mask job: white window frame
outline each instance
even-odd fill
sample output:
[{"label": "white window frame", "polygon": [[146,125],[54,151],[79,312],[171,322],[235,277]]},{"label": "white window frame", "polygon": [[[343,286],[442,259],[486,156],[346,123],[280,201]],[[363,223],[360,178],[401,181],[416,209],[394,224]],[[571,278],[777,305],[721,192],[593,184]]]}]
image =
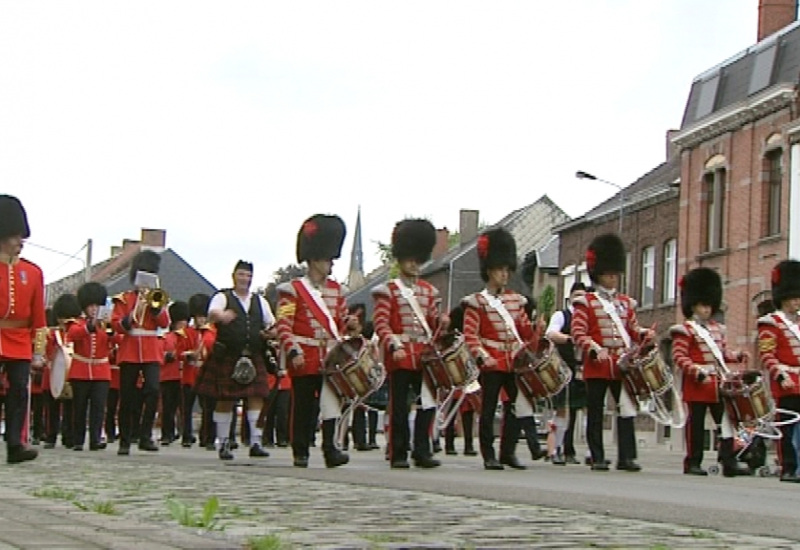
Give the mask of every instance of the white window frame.
[{"label": "white window frame", "polygon": [[663,251],[663,274],[662,297],[662,303],[666,304],[670,304],[675,302],[677,290],[677,239],[670,239],[664,244]]},{"label": "white window frame", "polygon": [[[656,263],[654,246],[650,246],[642,249],[641,262],[641,275],[640,298],[640,305],[643,307],[650,307],[654,305],[655,301],[655,269]],[[649,287],[649,300],[647,292]]]}]

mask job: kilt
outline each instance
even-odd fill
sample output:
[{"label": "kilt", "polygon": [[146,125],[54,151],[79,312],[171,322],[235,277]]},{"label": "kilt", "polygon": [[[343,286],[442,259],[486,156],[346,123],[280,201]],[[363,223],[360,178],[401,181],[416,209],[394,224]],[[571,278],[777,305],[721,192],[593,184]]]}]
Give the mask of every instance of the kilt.
[{"label": "kilt", "polygon": [[389,391],[388,376],[382,386],[377,390],[368,396],[365,401],[365,404],[376,409],[384,410],[388,407],[389,397]]},{"label": "kilt", "polygon": [[[552,407],[557,408],[567,407],[574,409],[583,408],[587,406],[587,394],[585,380],[577,380],[574,376],[569,384],[559,393],[552,397]],[[569,397],[569,403],[566,402]]]},{"label": "kilt", "polygon": [[232,379],[234,367],[239,357],[222,356],[212,353],[198,371],[194,389],[197,395],[203,396],[219,400],[232,400],[250,397],[257,397],[266,398],[269,394],[267,370],[263,356],[259,354],[251,357],[256,370],[256,377],[249,385],[242,385]]}]

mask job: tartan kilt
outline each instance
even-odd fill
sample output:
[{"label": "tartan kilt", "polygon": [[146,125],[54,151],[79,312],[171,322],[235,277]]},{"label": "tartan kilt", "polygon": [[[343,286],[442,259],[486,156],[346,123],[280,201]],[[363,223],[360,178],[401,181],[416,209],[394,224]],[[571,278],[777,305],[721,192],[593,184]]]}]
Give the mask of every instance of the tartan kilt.
[{"label": "tartan kilt", "polygon": [[569,394],[569,408],[575,409],[587,407],[587,394],[585,380],[578,380],[573,377],[569,384],[559,393],[552,397],[552,406],[555,408],[567,407],[567,391]]},{"label": "tartan kilt", "polygon": [[242,385],[232,379],[234,367],[240,357],[218,356],[212,353],[198,371],[194,389],[197,395],[204,396],[220,400],[232,400],[250,397],[257,397],[266,398],[269,394],[267,369],[263,358],[260,353],[250,357],[256,369],[256,377],[249,385]]}]

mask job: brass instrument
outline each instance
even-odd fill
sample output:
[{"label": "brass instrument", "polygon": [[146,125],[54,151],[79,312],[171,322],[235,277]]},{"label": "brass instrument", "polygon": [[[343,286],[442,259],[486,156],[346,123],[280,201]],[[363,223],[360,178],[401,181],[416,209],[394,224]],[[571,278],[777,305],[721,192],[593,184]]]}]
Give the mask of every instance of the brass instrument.
[{"label": "brass instrument", "polygon": [[164,289],[158,288],[144,289],[140,290],[137,296],[137,301],[132,314],[132,320],[138,325],[142,325],[147,308],[158,309],[164,308],[169,302],[169,295]]}]

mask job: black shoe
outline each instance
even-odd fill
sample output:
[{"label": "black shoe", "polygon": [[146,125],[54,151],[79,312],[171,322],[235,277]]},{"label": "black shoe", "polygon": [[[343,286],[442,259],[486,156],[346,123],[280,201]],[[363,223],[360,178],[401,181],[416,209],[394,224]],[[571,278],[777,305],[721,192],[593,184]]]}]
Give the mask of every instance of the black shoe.
[{"label": "black shoe", "polygon": [[167,439],[161,439],[160,441],[160,445],[163,446],[169,446],[171,442],[171,440]]},{"label": "black shoe", "polygon": [[708,472],[699,465],[691,465],[683,469],[685,470],[683,473],[687,475],[704,476],[708,476]]},{"label": "black shoe", "polygon": [[266,448],[273,448],[275,447],[275,443],[272,441],[268,441],[263,444],[263,446]]},{"label": "black shoe", "polygon": [[31,441],[31,445],[35,445],[36,446],[40,445],[40,439],[38,438],[33,438]]},{"label": "black shoe", "polygon": [[263,458],[270,456],[269,452],[264,449],[258,444],[255,444],[250,447],[249,455],[250,457]]},{"label": "black shoe", "polygon": [[507,456],[500,456],[500,463],[508,466],[514,469],[521,470],[525,470],[526,466],[519,462],[518,458],[514,455]]},{"label": "black shoe", "polygon": [[489,470],[494,470],[498,471],[500,470],[504,470],[504,466],[496,459],[495,458],[484,460],[484,469]]},{"label": "black shoe", "polygon": [[790,473],[781,474],[779,478],[781,482],[800,483],[800,476],[798,476],[794,473],[788,472]]},{"label": "black shoe", "polygon": [[414,459],[414,465],[420,468],[429,469],[438,467],[441,465],[441,461],[435,459],[431,456],[432,457],[419,457]]},{"label": "black shoe", "polygon": [[107,445],[105,442],[99,442],[101,443],[90,444],[89,448],[91,452],[92,451],[102,450],[106,449]]},{"label": "black shoe", "polygon": [[354,445],[355,450],[360,451],[366,451],[370,450],[369,446],[367,444],[362,443]]},{"label": "black shoe", "polygon": [[72,448],[73,451],[83,451],[83,445],[74,445]]},{"label": "black shoe", "polygon": [[153,441],[148,439],[149,440],[140,440],[138,445],[138,449],[140,450],[153,452],[154,451],[158,451],[159,447]]},{"label": "black shoe", "polygon": [[130,446],[128,445],[120,444],[118,450],[117,455],[122,456],[126,456],[130,455]]},{"label": "black shoe", "polygon": [[432,452],[435,454],[440,452],[442,451],[442,447],[441,446],[438,442],[434,444],[432,448]]},{"label": "black shoe", "polygon": [[392,469],[409,469],[410,467],[408,460],[404,459],[399,459],[391,461],[391,465],[390,465]]},{"label": "black shoe", "polygon": [[557,465],[566,465],[567,463],[565,458],[561,454],[557,453],[551,456],[551,460],[552,464]]},{"label": "black shoe", "polygon": [[212,442],[205,444],[205,450],[210,451],[216,451],[216,447],[214,443]]},{"label": "black shoe", "polygon": [[548,456],[546,451],[542,450],[543,449],[539,449],[531,452],[531,458],[534,462],[535,461],[539,460]]},{"label": "black shoe", "polygon": [[12,464],[20,463],[33,460],[38,456],[38,452],[36,450],[19,445],[20,446],[8,447],[7,456],[7,463]]},{"label": "black shoe", "polygon": [[573,455],[565,455],[564,459],[566,464],[580,464],[580,461]]},{"label": "black shoe", "polygon": [[288,442],[286,441],[280,441],[275,445],[279,448],[284,448],[288,447]]},{"label": "black shoe", "polygon": [[368,443],[368,446],[369,450],[376,450],[380,448],[380,446],[374,441],[372,441]]},{"label": "black shoe", "polygon": [[231,445],[229,441],[224,441],[221,445],[218,453],[220,460],[231,460],[235,457],[231,451]]},{"label": "black shoe", "polygon": [[752,476],[753,472],[747,465],[736,462],[731,464],[723,464],[722,472],[724,477]]},{"label": "black shoe", "polygon": [[307,468],[309,464],[309,460],[308,457],[295,457],[293,462],[293,466],[295,467],[302,468]]},{"label": "black shoe", "polygon": [[55,446],[55,444],[56,443],[47,441],[47,442],[44,443],[43,448],[46,449],[53,449]]},{"label": "black shoe", "polygon": [[445,454],[448,455],[457,455],[457,451],[453,448],[445,448]]},{"label": "black shoe", "polygon": [[191,440],[183,440],[181,444],[182,447],[185,448],[191,448],[193,444]]},{"label": "black shoe", "polygon": [[326,467],[330,468],[334,468],[343,465],[347,464],[349,461],[349,455],[336,449],[329,453],[325,457],[325,461]]},{"label": "black shoe", "polygon": [[609,465],[606,461],[602,461],[597,463],[591,464],[591,470],[594,471],[609,471]]},{"label": "black shoe", "polygon": [[617,462],[616,469],[623,471],[636,472],[641,471],[641,466],[633,460],[628,460],[624,461]]},{"label": "black shoe", "polygon": [[467,456],[477,456],[478,452],[471,448],[469,448],[464,450],[464,455]]}]

